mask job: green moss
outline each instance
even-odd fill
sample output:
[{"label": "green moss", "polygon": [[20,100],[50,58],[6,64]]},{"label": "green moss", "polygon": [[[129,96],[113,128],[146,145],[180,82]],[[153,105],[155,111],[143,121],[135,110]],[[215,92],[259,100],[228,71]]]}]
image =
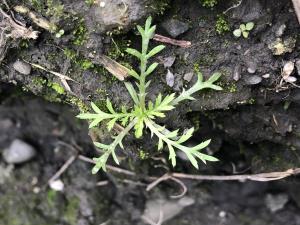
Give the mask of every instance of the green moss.
[{"label": "green moss", "polygon": [[217,33],[220,34],[220,35],[225,33],[226,32],[230,31],[229,23],[227,21],[223,15],[219,15],[218,14],[217,19],[215,27]]},{"label": "green moss", "polygon": [[47,202],[50,207],[54,207],[55,203],[55,199],[57,195],[57,192],[51,189],[51,191],[50,189],[47,193]]},{"label": "green moss", "polygon": [[55,83],[49,83],[48,86],[52,88],[56,93],[57,91],[57,94],[61,95],[65,93],[65,91],[63,87],[59,84],[54,82]]},{"label": "green moss", "polygon": [[71,225],[75,225],[77,224],[77,220],[79,209],[79,202],[80,202],[78,198],[76,197],[74,197],[69,200],[66,208],[64,212],[64,219]]},{"label": "green moss", "polygon": [[146,152],[142,150],[139,150],[139,158],[143,160],[147,159],[148,157],[149,159],[149,153]]},{"label": "green moss", "polygon": [[82,18],[77,21],[74,21],[78,23],[77,24],[75,30],[73,32],[74,37],[73,42],[73,44],[78,46],[82,46],[87,39],[88,37],[88,31],[85,25],[85,22],[83,18]]},{"label": "green moss", "polygon": [[145,7],[149,7],[152,8],[154,12],[158,15],[163,15],[166,9],[170,6],[169,1],[170,0],[155,0],[157,1],[152,1],[151,4],[150,4]]},{"label": "green moss", "polygon": [[248,101],[248,104],[252,105],[255,104],[256,100],[254,98],[250,98]]},{"label": "green moss", "polygon": [[89,6],[91,6],[96,3],[94,2],[97,0],[85,0],[85,3]]},{"label": "green moss", "polygon": [[68,97],[67,102],[68,102],[72,105],[77,106],[77,107],[80,111],[81,112],[87,112],[89,109],[89,107],[80,99],[76,97],[73,96],[69,98]]},{"label": "green moss", "polygon": [[64,51],[65,56],[69,59],[79,67],[84,70],[86,70],[90,69],[95,68],[95,66],[91,60],[87,59],[82,56],[78,54],[73,50],[71,49],[65,48]]},{"label": "green moss", "polygon": [[46,15],[48,16],[52,16],[56,18],[57,19],[61,18],[65,15],[67,15],[64,12],[64,5],[59,3],[56,0],[55,2],[52,0],[47,0],[46,3],[47,8]]},{"label": "green moss", "polygon": [[218,4],[218,0],[200,0],[201,5],[204,7],[208,8],[212,8]]}]

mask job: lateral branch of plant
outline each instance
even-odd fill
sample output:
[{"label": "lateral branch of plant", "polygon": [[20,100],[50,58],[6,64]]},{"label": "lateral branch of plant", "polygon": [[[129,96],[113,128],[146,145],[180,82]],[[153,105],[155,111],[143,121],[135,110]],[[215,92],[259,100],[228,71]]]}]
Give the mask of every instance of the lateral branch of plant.
[{"label": "lateral branch of plant", "polygon": [[192,87],[187,90],[184,89],[176,98],[175,93],[164,96],[160,93],[153,102],[147,99],[147,89],[152,81],[147,78],[154,72],[158,65],[156,62],[148,65],[149,59],[162,51],[166,47],[160,44],[149,51],[149,41],[154,37],[156,26],[151,26],[151,16],[146,21],[144,28],[140,26],[136,26],[142,38],[142,51],[130,48],[125,51],[140,60],[140,71],[138,72],[133,69],[127,69],[129,74],[136,80],[135,85],[130,82],[124,82],[125,85],[134,103],[133,109],[128,109],[123,105],[120,112],[116,112],[111,101],[107,99],[106,104],[107,112],[103,111],[92,102],[91,106],[94,112],[82,113],[76,117],[91,121],[89,128],[97,126],[103,121],[107,121],[107,128],[110,132],[118,121],[126,128],[117,135],[113,137],[114,141],[110,144],[105,144],[97,142],[93,143],[104,153],[99,157],[93,159],[96,163],[92,171],[95,175],[100,169],[106,170],[106,162],[111,155],[117,165],[120,163],[115,151],[118,146],[123,149],[122,141],[127,134],[134,128],[135,138],[141,138],[145,128],[151,131],[151,138],[154,134],[158,139],[158,150],[162,150],[165,144],[168,149],[171,162],[174,168],[176,164],[176,153],[175,149],[182,151],[187,157],[195,168],[198,168],[198,161],[199,159],[205,163],[208,161],[219,161],[215,157],[199,152],[210,144],[210,140],[207,140],[193,147],[184,146],[184,143],[192,137],[195,128],[191,128],[179,135],[179,130],[170,131],[163,126],[156,123],[155,119],[161,117],[166,117],[165,113],[175,108],[180,103],[185,100],[196,100],[192,95],[200,90],[207,89],[222,90],[221,87],[214,84],[220,77],[221,73],[214,73],[209,79],[204,81],[202,74],[197,70],[198,81]]},{"label": "lateral branch of plant", "polygon": [[[181,179],[197,180],[218,181],[244,181],[248,180],[262,182],[266,182],[278,180],[286,178],[291,176],[300,174],[300,168],[291,168],[285,171],[271,172],[254,174],[250,174],[228,175],[209,175],[189,174],[172,172],[164,174],[162,177],[148,176],[143,176],[144,180],[155,181],[159,179],[162,181],[168,180],[170,177]],[[120,173],[132,177],[136,177],[137,175],[135,172],[117,167],[109,165],[107,165],[107,169],[111,172]],[[93,160],[87,157],[82,155],[78,155],[78,159],[89,163],[96,164]]]}]

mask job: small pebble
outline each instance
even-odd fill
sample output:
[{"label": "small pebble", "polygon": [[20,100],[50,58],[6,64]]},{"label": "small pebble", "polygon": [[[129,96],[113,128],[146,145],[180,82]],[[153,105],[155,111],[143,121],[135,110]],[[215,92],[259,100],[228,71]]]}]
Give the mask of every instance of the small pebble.
[{"label": "small pebble", "polygon": [[105,7],[106,3],[103,1],[100,2],[100,7],[103,8]]},{"label": "small pebble", "polygon": [[29,64],[19,60],[18,59],[15,63],[14,61],[13,67],[16,71],[20,73],[25,75],[29,75],[31,72],[31,66]]},{"label": "small pebble", "polygon": [[249,85],[253,85],[258,84],[262,81],[262,78],[260,76],[254,75],[255,76],[250,76],[245,79],[245,83]]},{"label": "small pebble", "polygon": [[300,59],[296,60],[296,63],[295,64],[297,69],[297,73],[300,77]]},{"label": "small pebble", "polygon": [[166,77],[166,81],[168,86],[173,87],[174,85],[174,74],[168,70]]},{"label": "small pebble", "polygon": [[267,194],[267,195],[265,199],[265,203],[267,207],[270,211],[274,213],[284,208],[289,199],[287,194],[279,194],[275,195],[271,194]]},{"label": "small pebble", "polygon": [[220,219],[221,218],[225,218],[227,214],[225,211],[220,211],[219,214]]},{"label": "small pebble", "polygon": [[19,139],[15,139],[8,148],[5,149],[2,154],[4,159],[7,163],[16,164],[18,164],[26,162],[30,160],[36,155],[36,151],[35,150],[32,146],[25,142]]},{"label": "small pebble", "polygon": [[247,69],[248,73],[254,74],[256,72],[257,68],[257,64],[254,62],[248,62],[248,68]]},{"label": "small pebble", "polygon": [[63,191],[64,189],[64,183],[59,179],[57,180],[55,180],[49,183],[49,185],[52,190],[59,191]]},{"label": "small pebble", "polygon": [[163,64],[165,68],[169,68],[174,64],[176,57],[174,56],[170,56],[163,59]]},{"label": "small pebble", "polygon": [[291,61],[289,61],[286,63],[285,64],[282,71],[282,76],[284,80],[285,78],[285,80],[290,76],[294,69],[295,65],[295,63]]},{"label": "small pebble", "polygon": [[278,37],[281,37],[284,33],[284,32],[286,29],[286,25],[284,24],[282,24],[278,29],[275,34],[277,38]]},{"label": "small pebble", "polygon": [[184,76],[184,80],[187,80],[185,81],[190,82],[192,80],[194,73],[192,72],[188,72],[190,73],[186,73]]},{"label": "small pebble", "polygon": [[264,74],[262,77],[266,79],[270,78],[270,74]]},{"label": "small pebble", "polygon": [[162,26],[168,33],[170,35],[174,38],[175,38],[181,34],[185,33],[189,28],[189,26],[188,24],[183,22],[176,19],[170,19],[162,23]]},{"label": "small pebble", "polygon": [[235,66],[233,74],[233,79],[236,81],[240,80],[241,76],[241,67],[242,66],[238,65],[236,66]]}]

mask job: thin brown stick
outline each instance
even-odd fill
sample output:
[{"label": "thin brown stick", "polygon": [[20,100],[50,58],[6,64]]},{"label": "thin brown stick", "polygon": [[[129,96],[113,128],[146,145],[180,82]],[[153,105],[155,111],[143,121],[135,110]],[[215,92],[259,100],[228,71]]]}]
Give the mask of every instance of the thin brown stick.
[{"label": "thin brown stick", "polygon": [[48,184],[49,184],[56,180],[68,169],[71,164],[75,161],[76,157],[75,155],[74,155],[70,157],[58,171],[48,180]]},{"label": "thin brown stick", "polygon": [[146,191],[150,191],[152,189],[160,183],[166,180],[170,179],[171,175],[170,177],[169,173],[167,173],[162,176],[158,178],[151,183],[147,186]]},{"label": "thin brown stick", "polygon": [[192,46],[190,45],[192,45],[190,41],[178,40],[163,36],[164,35],[155,34],[153,38],[153,40],[164,43],[167,43],[172,45],[179,46],[183,48],[188,48]]},{"label": "thin brown stick", "polygon": [[240,175],[223,175],[225,176],[219,175],[195,175],[179,173],[172,173],[172,176],[176,178],[187,179],[196,180],[200,180],[229,181],[243,181],[247,180],[263,182],[272,181],[281,179],[294,175],[300,174],[300,168],[296,168],[294,169],[289,169],[285,171],[281,172],[277,172],[263,173],[248,175],[250,174]]},{"label": "thin brown stick", "polygon": [[182,191],[179,195],[175,195],[169,196],[174,199],[181,198],[187,193],[187,188],[185,184],[180,180],[174,177],[171,177],[169,178],[178,184],[182,187]]},{"label": "thin brown stick", "polygon": [[105,180],[106,181],[100,181],[96,183],[96,186],[105,186],[109,184],[109,181]]},{"label": "thin brown stick", "polygon": [[[135,174],[134,172],[123,169],[109,165],[106,165],[106,168],[111,171],[123,174],[130,176],[136,176],[136,172]],[[78,158],[79,159],[86,162],[93,164],[97,164],[93,160],[85,156],[81,155],[79,155]]]}]

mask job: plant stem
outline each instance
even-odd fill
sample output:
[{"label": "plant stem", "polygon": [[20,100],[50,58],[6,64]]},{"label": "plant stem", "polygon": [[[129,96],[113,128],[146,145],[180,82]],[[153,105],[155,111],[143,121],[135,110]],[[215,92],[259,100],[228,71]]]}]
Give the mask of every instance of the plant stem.
[{"label": "plant stem", "polygon": [[146,79],[146,73],[147,59],[147,55],[149,40],[150,39],[146,33],[143,35],[142,36],[142,47],[141,62],[141,66],[140,70],[141,70],[139,87],[139,91],[140,105],[143,111],[145,111],[145,103],[146,89],[145,85]]}]

